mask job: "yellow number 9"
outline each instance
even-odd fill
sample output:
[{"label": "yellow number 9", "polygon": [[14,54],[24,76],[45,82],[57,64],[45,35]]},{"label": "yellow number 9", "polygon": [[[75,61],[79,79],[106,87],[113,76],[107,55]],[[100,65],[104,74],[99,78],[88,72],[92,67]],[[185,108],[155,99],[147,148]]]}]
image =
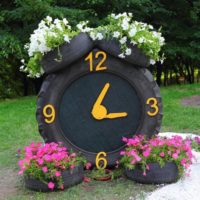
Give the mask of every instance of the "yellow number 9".
[{"label": "yellow number 9", "polygon": [[45,118],[45,122],[49,124],[53,122],[55,118],[55,110],[53,106],[54,105],[48,104],[43,108],[43,114]]},{"label": "yellow number 9", "polygon": [[[100,157],[101,156],[107,157],[106,156],[108,155],[104,152],[99,152],[96,157],[96,165],[97,169],[105,169],[107,165],[107,161],[106,158]],[[103,162],[103,166],[99,164],[101,163]]]},{"label": "yellow number 9", "polygon": [[150,104],[150,102],[154,102],[149,106],[155,110],[156,111],[152,112],[149,111],[146,113],[150,116],[154,116],[158,113],[159,109],[157,105],[157,103],[158,103],[156,98],[148,98],[146,104]]}]

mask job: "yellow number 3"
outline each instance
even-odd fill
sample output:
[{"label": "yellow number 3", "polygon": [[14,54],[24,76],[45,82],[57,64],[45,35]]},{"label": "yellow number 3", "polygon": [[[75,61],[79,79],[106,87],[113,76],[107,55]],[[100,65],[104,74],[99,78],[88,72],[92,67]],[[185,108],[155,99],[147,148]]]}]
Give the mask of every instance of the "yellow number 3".
[{"label": "yellow number 3", "polygon": [[[107,165],[107,161],[106,158],[100,157],[101,155],[105,157],[108,155],[104,152],[99,152],[96,157],[96,165],[97,169],[105,169]],[[102,163],[103,163],[103,166],[99,164]]]},{"label": "yellow number 3", "polygon": [[48,104],[43,108],[43,114],[45,118],[45,122],[49,124],[53,122],[55,118],[55,110],[53,106],[54,105]]},{"label": "yellow number 3", "polygon": [[150,116],[154,116],[158,113],[159,109],[157,103],[158,105],[157,99],[155,98],[148,98],[146,104],[148,104],[149,105],[151,101],[153,103],[149,106],[155,110],[156,111],[152,112],[148,111],[147,114]]}]

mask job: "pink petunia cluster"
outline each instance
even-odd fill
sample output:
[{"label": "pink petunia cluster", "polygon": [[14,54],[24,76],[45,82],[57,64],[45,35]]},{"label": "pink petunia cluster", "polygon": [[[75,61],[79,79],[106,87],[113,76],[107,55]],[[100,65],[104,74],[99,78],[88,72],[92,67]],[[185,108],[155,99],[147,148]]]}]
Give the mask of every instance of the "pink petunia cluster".
[{"label": "pink petunia cluster", "polygon": [[192,158],[193,158],[191,145],[191,141],[186,139],[186,140],[179,136],[174,136],[171,138],[164,137],[160,137],[157,135],[149,139],[148,139],[143,135],[137,135],[132,138],[125,138],[121,139],[126,143],[126,148],[119,153],[122,155],[120,162],[125,165],[126,168],[134,169],[136,165],[140,164],[142,167],[144,173],[142,174],[146,175],[146,170],[149,170],[149,166],[148,163],[159,163],[161,167],[165,165],[166,162],[173,162],[178,166],[180,176],[183,173],[184,169],[188,169],[192,163]]},{"label": "pink petunia cluster", "polygon": [[76,153],[70,153],[68,152],[66,147],[63,147],[61,143],[55,143],[53,142],[44,144],[40,142],[36,143],[32,142],[29,146],[25,146],[23,151],[21,153],[21,158],[18,163],[20,167],[20,172],[19,170],[18,174],[23,174],[40,180],[46,183],[47,183],[48,186],[52,191],[55,187],[55,183],[57,184],[59,189],[64,189],[61,173],[63,170],[75,168],[74,167],[84,160],[82,157],[76,155]]}]

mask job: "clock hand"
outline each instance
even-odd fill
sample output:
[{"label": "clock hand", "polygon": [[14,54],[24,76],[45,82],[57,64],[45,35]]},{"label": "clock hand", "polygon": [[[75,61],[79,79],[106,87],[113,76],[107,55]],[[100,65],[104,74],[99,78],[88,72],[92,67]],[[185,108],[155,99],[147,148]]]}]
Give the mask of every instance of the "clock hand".
[{"label": "clock hand", "polygon": [[107,118],[112,119],[122,117],[126,117],[128,114],[126,112],[116,113],[111,113],[107,114],[107,110],[105,106],[101,105],[102,102],[110,86],[109,82],[108,84],[107,82],[104,87],[98,97],[94,105],[91,114],[92,112],[92,114],[95,119],[99,120]]},{"label": "clock hand", "polygon": [[109,82],[108,84],[107,82],[104,87],[98,97],[94,105],[94,106],[97,105],[101,105],[102,102],[110,86]]},{"label": "clock hand", "polygon": [[101,105],[102,102],[110,86],[109,82],[108,84],[107,82],[104,87],[98,97],[94,105],[92,110],[92,114],[94,118],[99,120],[104,118],[107,114],[107,110],[105,106]]},{"label": "clock hand", "polygon": [[110,113],[105,116],[105,118],[114,119],[114,118],[125,117],[129,114],[125,112],[120,112],[122,113]]}]

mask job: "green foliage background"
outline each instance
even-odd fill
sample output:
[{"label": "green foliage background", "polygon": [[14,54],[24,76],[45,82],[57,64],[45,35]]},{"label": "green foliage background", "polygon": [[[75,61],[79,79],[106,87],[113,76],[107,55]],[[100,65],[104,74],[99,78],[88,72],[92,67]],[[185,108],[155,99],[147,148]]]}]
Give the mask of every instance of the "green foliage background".
[{"label": "green foliage background", "polygon": [[[0,98],[14,97],[20,95],[25,95],[33,92],[34,83],[37,91],[37,83],[26,78],[25,75],[19,72],[20,62],[22,58],[27,56],[23,48],[24,44],[28,42],[29,36],[37,26],[39,21],[48,15],[59,18],[66,17],[72,25],[76,25],[80,20],[89,20],[92,26],[96,26],[104,22],[107,15],[111,13],[132,12],[135,19],[152,24],[157,29],[162,28],[162,32],[166,40],[166,44],[163,50],[167,58],[163,65],[159,63],[154,67],[149,68],[155,75],[158,83],[166,85],[172,83],[179,83],[179,77],[182,76],[187,82],[192,83],[200,76],[200,14],[200,0],[122,0],[113,0],[109,1],[103,0],[87,0],[85,1],[79,0],[13,0],[9,1],[5,0],[1,0],[0,5]],[[29,88],[27,85],[29,82]]]}]

